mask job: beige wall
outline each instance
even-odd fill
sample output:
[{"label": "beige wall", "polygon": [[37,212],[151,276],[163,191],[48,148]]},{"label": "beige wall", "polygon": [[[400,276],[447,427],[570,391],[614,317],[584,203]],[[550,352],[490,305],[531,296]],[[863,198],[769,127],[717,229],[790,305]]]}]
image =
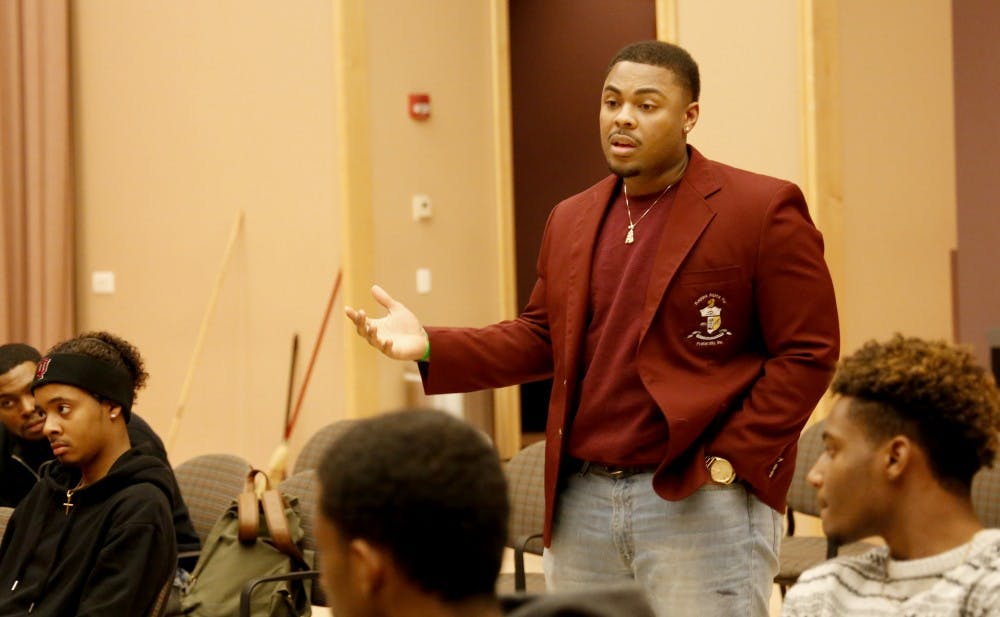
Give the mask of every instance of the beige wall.
[{"label": "beige wall", "polygon": [[[430,0],[423,2],[372,0],[366,4],[370,82],[374,278],[429,325],[485,325],[499,319],[497,225],[494,175],[490,22],[489,3],[460,0]],[[403,371],[416,369],[412,364],[379,359],[380,409],[403,405]],[[409,118],[406,108],[408,92],[430,93],[433,112],[429,121],[419,123]],[[418,222],[411,219],[411,196],[417,193],[431,196],[433,211],[432,219]],[[430,294],[417,294],[415,282],[416,268],[429,268],[433,280]],[[374,302],[368,298],[366,307],[373,308]]]},{"label": "beige wall", "polygon": [[677,42],[688,50],[699,64],[701,75],[701,116],[688,141],[710,158],[757,172],[784,178],[802,185],[804,159],[802,147],[802,82],[799,3],[782,0],[762,0],[744,3],[727,0],[677,0]]},{"label": "beige wall", "polygon": [[875,3],[864,0],[846,0],[838,3],[839,77],[843,181],[842,242],[844,251],[837,281],[845,353],[871,338],[884,338],[897,331],[910,335],[952,339],[950,252],[956,245],[956,217],[951,4],[946,0],[887,0]]},{"label": "beige wall", "polygon": [[[261,0],[199,1],[109,0],[73,3],[76,126],[80,216],[80,327],[112,329],[139,345],[152,377],[136,408],[165,438],[232,224],[241,209],[246,217],[210,326],[172,458],[175,463],[203,452],[229,451],[265,466],[281,435],[292,333],[301,333],[300,378],[309,355],[340,258],[335,170],[332,23],[330,3],[324,0],[277,3]],[[314,429],[344,415],[340,327],[329,329],[293,443],[294,447]],[[89,291],[90,271],[111,269],[117,276],[117,293],[98,297]]]},{"label": "beige wall", "polygon": [[[232,223],[241,208],[247,217],[221,291],[172,458],[175,463],[202,452],[231,451],[265,466],[280,436],[292,333],[301,333],[299,376],[301,380],[337,267],[347,262],[346,283],[361,287],[378,281],[430,323],[484,324],[500,318],[489,3],[453,0],[413,3],[400,0],[371,0],[361,11],[326,0],[274,3],[261,0],[203,1],[115,0],[97,2],[74,3],[75,89],[81,207],[81,327],[114,329],[137,344],[146,356],[152,378],[138,409],[165,438]],[[370,173],[348,218],[341,210],[337,169],[364,169],[339,164],[335,82],[338,29],[350,32],[365,57],[341,83],[364,88],[370,103],[364,122],[371,129],[349,153],[370,156]],[[292,444],[293,454],[312,430],[341,417],[369,413],[364,395],[347,410],[344,336],[351,336],[338,302]],[[403,364],[381,359],[367,349],[367,364],[378,372],[377,410],[404,404]],[[431,121],[418,125],[406,115],[407,92],[430,92],[434,109]],[[362,256],[342,256],[343,220],[369,221],[371,238],[359,223]],[[114,270],[118,279],[117,294],[97,297],[87,288],[92,270]],[[433,199],[434,218],[418,224],[410,219],[410,195],[424,192]],[[432,269],[432,293],[418,296],[414,280],[416,267]],[[362,23],[336,23],[340,17]]]}]

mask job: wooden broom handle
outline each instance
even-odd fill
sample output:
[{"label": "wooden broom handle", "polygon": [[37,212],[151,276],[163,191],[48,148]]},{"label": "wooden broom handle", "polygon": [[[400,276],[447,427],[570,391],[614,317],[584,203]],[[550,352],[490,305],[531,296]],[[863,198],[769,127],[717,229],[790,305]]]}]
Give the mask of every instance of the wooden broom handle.
[{"label": "wooden broom handle", "polygon": [[338,269],[335,281],[317,337],[298,396],[294,410],[289,421],[286,426],[285,433],[285,441],[289,439],[299,414],[324,335],[333,308],[341,285],[342,277],[342,269]]},{"label": "wooden broom handle", "polygon": [[231,257],[244,220],[244,212],[240,210],[233,224],[224,254],[222,262],[217,274],[216,280],[211,292],[206,310],[203,316],[188,369],[182,386],[176,411],[172,420],[165,444],[168,453],[172,450],[176,438],[186,405],[198,360],[206,338],[209,324],[211,320]]}]

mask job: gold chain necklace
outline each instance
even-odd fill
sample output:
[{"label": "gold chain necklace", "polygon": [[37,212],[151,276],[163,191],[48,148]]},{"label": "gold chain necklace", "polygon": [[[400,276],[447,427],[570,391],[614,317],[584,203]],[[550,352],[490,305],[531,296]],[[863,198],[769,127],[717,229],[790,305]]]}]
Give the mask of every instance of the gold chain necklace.
[{"label": "gold chain necklace", "polygon": [[84,479],[81,477],[80,481],[77,486],[73,488],[66,491],[66,501],[62,504],[65,508],[65,515],[69,515],[70,509],[76,505],[72,503],[72,498],[75,492],[79,490],[84,487],[85,483]]},{"label": "gold chain necklace", "polygon": [[625,244],[630,244],[634,243],[634,231],[636,226],[644,218],[663,196],[675,183],[668,185],[654,201],[640,216],[634,223],[632,220],[627,192],[627,186],[623,183],[623,189],[627,213],[629,223],[627,233],[625,239]]}]

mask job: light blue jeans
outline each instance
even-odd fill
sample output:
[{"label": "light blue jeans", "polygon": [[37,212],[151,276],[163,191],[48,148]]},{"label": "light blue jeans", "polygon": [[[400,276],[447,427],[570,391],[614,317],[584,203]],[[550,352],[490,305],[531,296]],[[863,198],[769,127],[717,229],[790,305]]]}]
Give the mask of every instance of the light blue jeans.
[{"label": "light blue jeans", "polygon": [[707,485],[682,501],[667,501],[653,492],[651,472],[614,480],[592,473],[573,473],[559,495],[551,545],[542,558],[548,589],[558,591],[572,591],[634,579],[644,590],[658,617],[767,617],[773,580],[778,570],[778,549],[782,532],[781,515],[748,492],[739,482],[728,486]]}]

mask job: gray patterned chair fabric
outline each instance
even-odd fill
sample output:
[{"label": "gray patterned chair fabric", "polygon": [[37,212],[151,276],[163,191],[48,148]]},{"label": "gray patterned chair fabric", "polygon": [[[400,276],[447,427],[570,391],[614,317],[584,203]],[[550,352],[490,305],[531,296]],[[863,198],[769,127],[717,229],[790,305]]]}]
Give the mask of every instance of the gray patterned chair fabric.
[{"label": "gray patterned chair fabric", "polygon": [[315,470],[306,470],[306,471],[294,474],[280,483],[277,487],[285,496],[298,498],[300,519],[304,534],[302,549],[316,551],[317,547],[314,534],[314,527],[316,512],[318,505],[318,478]]},{"label": "gray patterned chair fabric", "polygon": [[975,512],[985,527],[995,528],[1000,527],[1000,461],[996,461],[993,468],[982,468],[973,479],[972,492],[972,499]]},{"label": "gray patterned chair fabric", "polygon": [[203,545],[214,525],[243,489],[245,480],[250,467],[247,461],[238,456],[220,453],[197,456],[177,466],[174,471],[181,493],[188,508],[193,525]]},{"label": "gray patterned chair fabric", "polygon": [[[541,555],[543,550],[542,536],[544,524],[545,503],[544,482],[545,441],[541,440],[528,446],[517,453],[505,466],[511,510],[509,523],[508,546],[514,549],[514,562],[513,591],[537,593],[545,591],[544,577],[539,573],[526,574],[524,570],[524,552]],[[507,593],[511,591],[510,575],[502,575],[498,581],[498,592]]]},{"label": "gray patterned chair fabric", "polygon": [[853,555],[862,553],[876,546],[865,542],[856,542],[842,547],[822,536],[795,536],[793,512],[797,512],[813,516],[819,516],[819,511],[816,501],[816,490],[807,480],[808,472],[823,452],[822,432],[824,423],[820,421],[805,429],[799,439],[795,470],[787,497],[788,509],[788,534],[782,538],[779,557],[779,571],[775,578],[775,583],[779,585],[782,596],[788,587],[795,583],[802,572],[836,555]]},{"label": "gray patterned chair fabric", "polygon": [[296,458],[292,475],[298,474],[304,471],[317,469],[324,453],[349,427],[357,421],[350,419],[345,419],[327,425],[310,437]]},{"label": "gray patterned chair fabric", "polygon": [[[298,498],[300,519],[304,535],[302,545],[303,549],[317,552],[318,547],[315,537],[314,526],[319,505],[319,481],[316,470],[310,469],[292,475],[277,486],[285,496]],[[319,581],[318,564],[318,554],[313,561],[316,575],[312,580],[311,603],[315,606],[328,606],[327,601]]]}]

